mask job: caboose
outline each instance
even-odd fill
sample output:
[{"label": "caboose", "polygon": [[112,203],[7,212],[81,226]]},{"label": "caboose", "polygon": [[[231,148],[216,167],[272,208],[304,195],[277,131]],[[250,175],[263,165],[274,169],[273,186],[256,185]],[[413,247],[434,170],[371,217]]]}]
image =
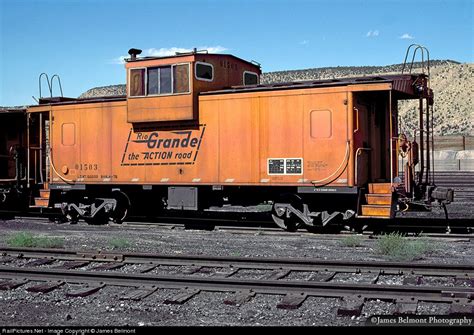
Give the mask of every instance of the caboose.
[{"label": "caboose", "polygon": [[[304,226],[309,230],[327,226],[356,223],[359,218],[393,218],[399,208],[415,204],[429,207],[435,199],[444,204],[452,200],[452,190],[436,188],[431,179],[429,148],[429,120],[423,120],[423,115],[428,115],[433,98],[427,74],[407,74],[283,83],[266,85],[260,84],[261,65],[230,55],[194,51],[165,57],[139,57],[140,49],[131,49],[125,67],[127,72],[126,95],[81,99],[58,97],[41,98],[38,105],[27,108],[26,138],[22,146],[26,168],[22,179],[16,182],[31,193],[30,208],[58,208],[73,223],[82,218],[91,223],[122,222],[130,212],[159,214],[172,211],[183,213],[199,212],[236,205],[250,207],[266,203],[276,224],[287,231]],[[420,127],[413,141],[398,133],[397,101],[417,98],[420,102]],[[409,156],[405,166],[399,167],[399,153]],[[415,139],[421,135],[420,145]]]}]

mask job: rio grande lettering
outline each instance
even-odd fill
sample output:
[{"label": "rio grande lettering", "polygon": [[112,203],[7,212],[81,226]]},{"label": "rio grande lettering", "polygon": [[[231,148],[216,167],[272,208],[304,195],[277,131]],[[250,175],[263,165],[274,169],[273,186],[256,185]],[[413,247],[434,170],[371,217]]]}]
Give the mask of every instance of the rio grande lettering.
[{"label": "rio grande lettering", "polygon": [[132,165],[136,166],[145,165],[157,165],[194,164],[198,154],[200,146],[202,142],[205,129],[205,125],[201,125],[200,130],[171,131],[133,132],[133,129],[130,130],[129,139],[126,145],[122,160],[122,165]]},{"label": "rio grande lettering", "polygon": [[185,131],[181,132],[174,132],[174,134],[185,135],[184,137],[179,137],[174,139],[166,138],[159,138],[159,132],[153,132],[149,134],[139,133],[137,135],[137,139],[133,142],[140,143],[146,143],[149,149],[170,148],[185,148],[190,147],[195,148],[199,142],[199,138],[195,137],[191,138],[192,132],[190,131]]}]

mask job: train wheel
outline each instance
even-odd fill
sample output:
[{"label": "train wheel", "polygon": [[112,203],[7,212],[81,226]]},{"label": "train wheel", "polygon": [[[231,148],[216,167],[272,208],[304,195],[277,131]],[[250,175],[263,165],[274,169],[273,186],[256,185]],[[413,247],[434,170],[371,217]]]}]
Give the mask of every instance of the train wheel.
[{"label": "train wheel", "polygon": [[84,218],[85,221],[90,225],[104,225],[109,223],[109,217],[104,211],[100,211],[102,212],[96,214],[94,217],[90,218]]},{"label": "train wheel", "polygon": [[281,228],[287,231],[291,232],[295,232],[301,225],[298,221],[297,217],[296,220],[292,214],[288,219],[285,215],[283,217],[279,217],[275,214],[272,213],[272,217],[275,223]]},{"label": "train wheel", "polygon": [[74,215],[74,213],[70,213],[65,216],[65,217],[67,221],[71,224],[77,224],[79,220],[79,217],[76,212]]},{"label": "train wheel", "polygon": [[120,224],[125,220],[131,207],[131,202],[129,198],[124,192],[120,191],[115,191],[112,193],[114,198],[117,202],[115,210],[113,212],[110,217],[113,222]]}]

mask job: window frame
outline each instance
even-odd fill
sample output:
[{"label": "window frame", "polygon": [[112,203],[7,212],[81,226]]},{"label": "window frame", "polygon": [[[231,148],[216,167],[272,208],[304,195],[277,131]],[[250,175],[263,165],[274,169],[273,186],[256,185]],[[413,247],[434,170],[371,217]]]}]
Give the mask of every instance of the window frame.
[{"label": "window frame", "polygon": [[[171,96],[184,95],[191,94],[192,88],[192,82],[190,72],[191,68],[190,67],[190,62],[183,62],[179,63],[167,64],[145,67],[139,67],[129,68],[128,77],[128,87],[127,98],[133,98],[154,97]],[[148,90],[148,68],[159,68],[161,67],[171,67],[171,88],[172,92],[163,94],[147,94]],[[179,65],[188,65],[188,91],[186,92],[174,93],[174,72],[173,67]],[[131,76],[130,74],[132,70],[136,70],[138,69],[145,69],[145,90],[144,88],[145,95],[135,96],[131,96],[130,93],[131,88],[130,81]],[[159,83],[160,75],[158,77],[158,92],[161,85]]]},{"label": "window frame", "polygon": [[[243,73],[242,82],[244,86],[260,85],[259,84],[259,78],[260,80],[258,73],[252,71],[248,71],[246,69]],[[245,82],[245,75],[248,74],[252,74],[256,76],[257,78],[257,82],[256,84],[246,85]]]},{"label": "window frame", "polygon": [[[215,77],[215,73],[213,64],[204,62],[196,61],[194,67],[194,76],[196,80],[209,82],[213,82]],[[211,79],[201,78],[197,76],[197,66],[198,64],[207,65],[205,66],[210,66],[212,70],[212,77]]]}]

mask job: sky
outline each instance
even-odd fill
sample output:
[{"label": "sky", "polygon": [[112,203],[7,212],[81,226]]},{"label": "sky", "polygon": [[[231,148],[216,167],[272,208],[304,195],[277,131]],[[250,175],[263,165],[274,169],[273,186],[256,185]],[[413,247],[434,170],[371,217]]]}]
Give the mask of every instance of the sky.
[{"label": "sky", "polygon": [[[142,55],[163,55],[178,50],[207,49],[211,52],[231,53],[243,59],[259,61],[264,72],[332,66],[366,66],[402,63],[408,46],[413,43],[424,45],[430,50],[431,59],[449,59],[473,64],[474,44],[473,0],[352,0],[314,0],[172,0],[168,1],[124,0],[0,0],[0,106],[30,105],[35,103],[32,96],[39,97],[38,77],[43,71],[49,75],[59,74],[65,96],[76,97],[93,87],[125,83],[125,72],[122,59],[131,47],[143,49]],[[56,85],[54,95],[60,94]],[[47,88],[43,85],[43,96]]]}]

